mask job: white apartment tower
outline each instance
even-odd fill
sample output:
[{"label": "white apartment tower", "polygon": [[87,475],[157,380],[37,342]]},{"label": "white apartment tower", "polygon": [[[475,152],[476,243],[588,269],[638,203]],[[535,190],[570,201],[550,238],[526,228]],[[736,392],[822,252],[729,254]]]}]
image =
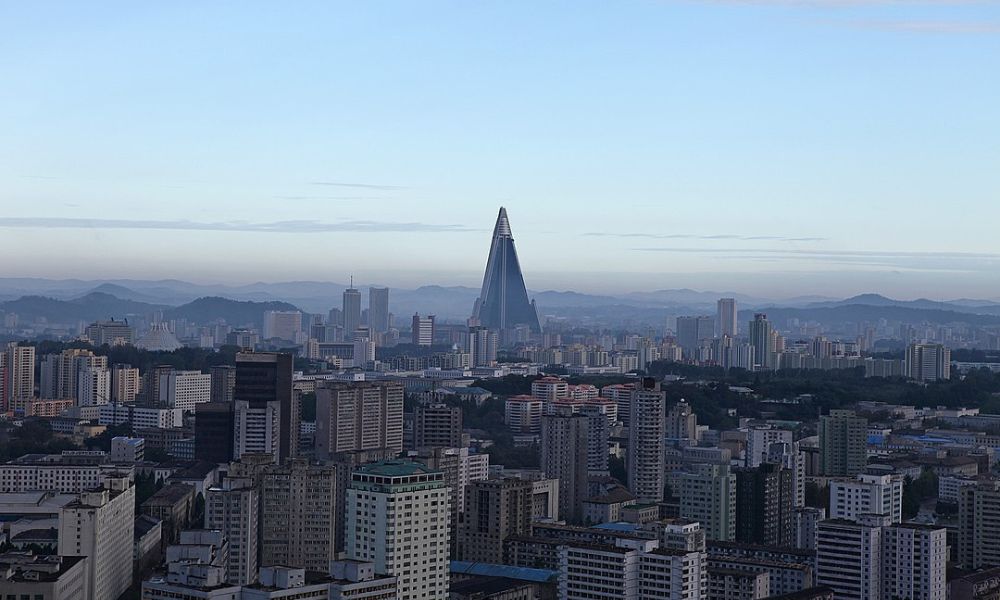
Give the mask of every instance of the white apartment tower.
[{"label": "white apartment tower", "polygon": [[250,478],[235,477],[224,480],[222,486],[209,488],[205,495],[205,529],[222,531],[229,543],[229,562],[227,566],[227,581],[234,585],[251,585],[257,580],[258,563],[259,494]]},{"label": "white apartment tower", "polygon": [[349,559],[374,562],[376,572],[398,577],[398,598],[408,600],[446,600],[449,596],[450,492],[444,481],[444,474],[414,462],[393,460],[362,466],[354,471],[347,495],[346,551]]},{"label": "white apartment tower", "polygon": [[103,488],[81,493],[77,500],[63,508],[59,521],[58,542],[59,554],[65,556],[87,556],[87,598],[116,598],[126,591],[132,583],[133,536],[135,513],[135,489],[128,474],[107,477],[104,481]]},{"label": "white apartment tower", "polygon": [[829,485],[830,503],[830,518],[854,520],[865,514],[887,515],[892,523],[902,523],[902,513],[903,481],[900,476],[888,475],[874,475],[862,473],[855,479],[832,480]]},{"label": "white apartment tower", "polygon": [[666,401],[665,393],[659,389],[659,384],[650,378],[645,378],[638,389],[631,390],[629,440],[627,463],[628,487],[640,502],[658,502],[662,500],[665,482],[665,461]]}]

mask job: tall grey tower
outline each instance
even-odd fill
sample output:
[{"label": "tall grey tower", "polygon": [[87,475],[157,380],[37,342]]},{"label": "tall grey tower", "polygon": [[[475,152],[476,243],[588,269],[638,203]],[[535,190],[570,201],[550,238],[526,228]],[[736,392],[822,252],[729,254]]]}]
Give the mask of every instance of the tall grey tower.
[{"label": "tall grey tower", "polygon": [[505,208],[501,206],[494,230],[480,297],[476,301],[473,317],[482,326],[492,330],[508,330],[520,325],[528,325],[533,332],[540,333],[541,330],[534,302],[529,301],[513,240],[510,226]]},{"label": "tall grey tower", "polygon": [[354,330],[361,325],[361,292],[353,286],[353,278],[352,276],[351,286],[343,292],[342,313],[344,336],[344,340],[353,340]]}]

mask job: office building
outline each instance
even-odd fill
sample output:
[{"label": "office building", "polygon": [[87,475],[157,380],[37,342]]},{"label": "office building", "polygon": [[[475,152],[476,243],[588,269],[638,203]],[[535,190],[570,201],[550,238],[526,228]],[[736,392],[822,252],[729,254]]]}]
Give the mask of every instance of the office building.
[{"label": "office building", "polygon": [[460,407],[443,404],[421,404],[414,408],[414,448],[433,447],[456,448],[467,445],[463,442],[462,425],[462,411]]},{"label": "office building", "polygon": [[135,464],[144,460],[144,453],[145,443],[143,438],[139,437],[117,436],[112,438],[110,459],[114,463],[118,463]]},{"label": "office building", "polygon": [[941,344],[915,344],[908,345],[906,350],[905,361],[906,376],[917,381],[930,382],[950,379],[950,368],[951,362],[949,349]]},{"label": "office building", "polygon": [[135,332],[133,328],[129,326],[127,321],[117,321],[113,320],[107,321],[96,321],[85,328],[84,335],[93,345],[98,347],[105,346],[131,345],[135,343]]},{"label": "office building", "polygon": [[475,324],[496,331],[506,331],[515,329],[518,325],[528,327],[533,333],[542,333],[534,301],[529,301],[513,239],[506,209],[501,206],[493,233],[490,250],[480,295],[475,304],[472,319]]},{"label": "office building", "polygon": [[714,336],[715,323],[712,317],[706,316],[681,316],[677,318],[676,328],[677,332],[677,341],[686,355],[694,357],[696,350],[700,347],[703,340],[711,340]]},{"label": "office building", "polygon": [[196,405],[195,414],[195,459],[216,463],[227,463],[233,459],[234,445],[235,417],[234,402],[210,402]]},{"label": "office building", "polygon": [[77,500],[63,508],[59,521],[58,543],[59,553],[63,556],[86,557],[87,598],[116,598],[126,591],[132,583],[132,558],[135,511],[135,489],[127,473],[119,476],[107,476],[101,488],[82,492]]},{"label": "office building", "polygon": [[826,415],[819,416],[819,437],[822,475],[830,477],[855,477],[863,471],[867,463],[867,420],[850,410],[841,410],[833,409]]},{"label": "office building", "polygon": [[402,451],[403,395],[403,385],[392,383],[355,382],[330,384],[317,388],[316,454],[318,459],[327,460],[341,452],[389,448],[397,454]]},{"label": "office building", "polygon": [[228,583],[235,585],[248,585],[256,582],[258,567],[259,494],[250,478],[242,477],[232,477],[224,480],[220,486],[213,486],[205,492],[205,529],[222,531],[229,544],[229,561],[226,567]]},{"label": "office building", "polygon": [[695,464],[690,470],[679,475],[678,480],[680,503],[680,518],[699,522],[705,532],[706,538],[710,540],[731,541],[735,539],[737,510],[736,499],[736,475],[731,472],[728,465],[712,464]]},{"label": "office building", "polygon": [[196,490],[194,486],[181,483],[169,483],[158,490],[141,504],[140,509],[141,514],[155,518],[161,522],[161,539],[164,544],[171,544],[177,541],[181,531],[190,527],[193,515],[196,495]]},{"label": "office building", "polygon": [[640,503],[662,502],[665,484],[665,460],[666,400],[665,393],[659,389],[659,384],[650,378],[644,378],[639,388],[630,390],[630,419],[628,452],[626,463],[629,489]]},{"label": "office building", "polygon": [[302,314],[298,311],[267,311],[264,313],[262,334],[264,339],[277,339],[295,342],[300,336],[302,329]]},{"label": "office building", "polygon": [[735,540],[739,542],[784,547],[794,546],[796,541],[793,472],[773,463],[765,463],[753,468],[735,468],[736,494],[736,519]]},{"label": "office building", "polygon": [[588,495],[588,419],[585,415],[566,413],[544,415],[541,419],[541,468],[546,477],[557,478],[559,483],[560,518],[572,522],[583,522],[583,502]]},{"label": "office building", "polygon": [[276,460],[280,460],[280,445],[281,413],[279,401],[252,404],[248,401],[236,400],[233,404],[233,446],[232,455],[234,459],[239,460],[246,454],[258,454],[263,453],[273,455]]},{"label": "office building", "polygon": [[141,380],[139,369],[135,368],[128,364],[115,364],[110,368],[111,380],[111,401],[118,404],[135,402],[141,388]]},{"label": "office building", "polygon": [[342,305],[341,324],[346,335],[349,335],[362,325],[361,312],[362,298],[361,293],[358,289],[354,288],[352,282],[351,287],[344,290],[342,297]]},{"label": "office building", "polygon": [[411,339],[413,344],[419,346],[430,346],[434,343],[435,329],[435,315],[421,316],[418,314],[414,314],[412,320]]},{"label": "office building", "polygon": [[862,473],[855,479],[831,480],[829,484],[830,510],[830,518],[855,520],[864,514],[875,514],[889,516],[892,523],[902,523],[903,478],[898,475],[874,475]]},{"label": "office building", "polygon": [[727,336],[731,338],[736,338],[738,333],[738,316],[737,301],[733,298],[722,298],[717,301],[716,332],[716,337],[721,338]]},{"label": "office building", "polygon": [[748,333],[749,340],[752,347],[755,360],[755,368],[766,370],[777,368],[776,357],[775,331],[772,325],[767,319],[766,314],[757,313],[749,324]]},{"label": "office building", "polygon": [[111,463],[107,454],[101,451],[64,451],[60,454],[41,455],[29,454],[0,465],[0,493],[20,493],[38,491],[51,491],[76,494],[102,486],[105,479],[119,472],[128,471],[127,467],[117,466]]},{"label": "office building", "polygon": [[413,462],[394,460],[360,467],[354,471],[347,495],[347,557],[354,560],[374,562],[376,572],[398,577],[399,598],[430,600],[444,600],[448,598],[450,576],[448,551],[450,532],[448,490],[442,473]]},{"label": "office building", "polygon": [[[257,439],[266,441],[274,432],[260,428],[273,427],[275,420],[278,425],[277,460],[292,458],[297,454],[301,414],[299,398],[292,388],[293,366],[293,355],[284,353],[239,352],[236,357],[236,379],[233,397],[236,404],[236,418],[237,436],[244,440]],[[245,402],[245,419],[241,422],[239,418],[240,402]],[[254,424],[258,429],[241,433],[239,427]]]},{"label": "office building", "polygon": [[464,561],[500,564],[504,563],[504,542],[510,535],[529,535],[532,511],[532,485],[530,481],[512,478],[504,478],[471,482],[465,489],[464,513],[458,529],[457,558]]},{"label": "office building", "polygon": [[1000,567],[1000,481],[986,480],[971,486],[964,486],[959,491],[959,514],[958,563],[967,569],[977,569],[991,567]]},{"label": "office building", "polygon": [[180,409],[186,412],[194,412],[196,404],[209,402],[211,398],[211,387],[212,383],[210,374],[203,374],[199,371],[187,371],[171,370],[159,379],[160,390],[159,395],[160,400],[166,407]]},{"label": "office building", "polygon": [[210,397],[210,401],[215,403],[226,402],[233,402],[236,382],[236,367],[227,365],[217,365],[210,367],[210,378],[211,384]]},{"label": "office building", "polygon": [[321,572],[329,568],[330,562],[336,558],[336,518],[338,507],[336,503],[337,471],[335,466],[311,465],[303,459],[293,459],[280,466],[274,465],[265,467],[261,476],[261,535],[260,540],[261,566],[281,565]]},{"label": "office building", "polygon": [[369,315],[368,324],[374,333],[383,333],[388,332],[390,325],[389,298],[389,288],[385,287],[369,287]]}]

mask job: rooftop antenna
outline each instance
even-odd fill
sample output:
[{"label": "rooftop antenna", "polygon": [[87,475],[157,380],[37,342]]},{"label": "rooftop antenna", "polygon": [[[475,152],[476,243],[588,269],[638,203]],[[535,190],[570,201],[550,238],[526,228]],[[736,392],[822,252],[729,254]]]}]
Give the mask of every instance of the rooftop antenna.
[{"label": "rooftop antenna", "polygon": [[353,289],[353,275],[351,275],[350,278],[350,288]]}]

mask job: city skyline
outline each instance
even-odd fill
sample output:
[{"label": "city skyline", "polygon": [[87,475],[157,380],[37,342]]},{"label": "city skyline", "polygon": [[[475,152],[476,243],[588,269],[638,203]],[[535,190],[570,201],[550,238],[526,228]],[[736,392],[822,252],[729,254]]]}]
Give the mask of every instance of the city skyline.
[{"label": "city skyline", "polygon": [[515,218],[525,274],[534,288],[595,292],[684,288],[845,296],[870,291],[904,297],[995,297],[997,254],[990,225],[999,217],[995,138],[996,65],[1000,12],[993,2],[634,2],[569,11],[564,4],[305,4],[295,12],[248,4],[239,11],[190,4],[188,10],[109,3],[98,7],[17,5],[5,8],[5,78],[17,92],[0,99],[7,144],[0,152],[0,252],[10,258],[6,276],[179,278],[231,282],[346,279],[331,274],[366,273],[359,280],[405,288],[419,282],[476,286],[492,216],[504,204]]}]

